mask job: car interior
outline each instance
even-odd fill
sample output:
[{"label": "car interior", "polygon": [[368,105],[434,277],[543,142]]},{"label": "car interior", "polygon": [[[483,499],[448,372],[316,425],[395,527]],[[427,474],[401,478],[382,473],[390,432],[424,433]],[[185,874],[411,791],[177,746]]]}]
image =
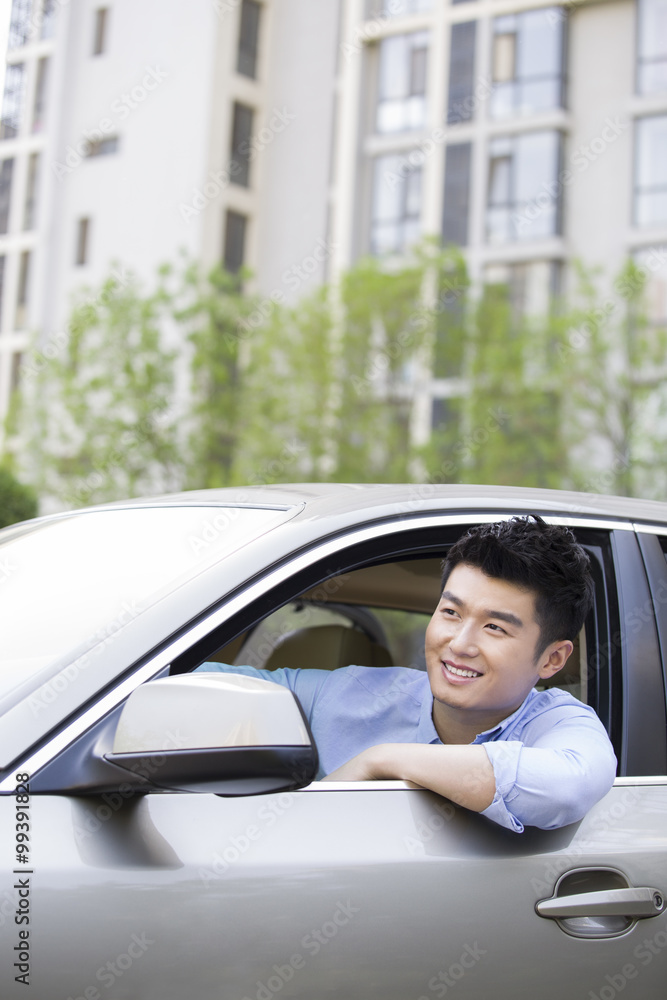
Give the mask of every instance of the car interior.
[{"label": "car interior", "polygon": [[[211,661],[250,666],[269,671],[286,667],[333,669],[351,664],[380,668],[395,665],[425,670],[423,651],[424,633],[440,595],[441,557],[407,559],[363,567],[331,578],[326,583],[309,589],[206,658]],[[582,630],[564,670],[538,687],[559,686],[586,703],[588,694],[588,678],[585,629]]]}]

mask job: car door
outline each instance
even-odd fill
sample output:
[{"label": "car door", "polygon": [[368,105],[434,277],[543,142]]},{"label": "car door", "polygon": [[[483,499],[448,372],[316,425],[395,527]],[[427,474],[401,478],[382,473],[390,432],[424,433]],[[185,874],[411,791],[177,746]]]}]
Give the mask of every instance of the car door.
[{"label": "car door", "polygon": [[[23,996],[22,966],[39,998],[202,998],[343,997],[349,1000],[487,996],[555,1000],[565,996],[663,998],[667,924],[661,897],[667,895],[665,709],[659,641],[641,547],[630,526],[578,522],[578,530],[603,536],[605,552],[598,615],[605,617],[597,659],[604,661],[596,689],[601,711],[618,741],[621,775],[611,792],[579,823],[553,832],[530,829],[518,836],[427,791],[396,782],[323,783],[275,795],[227,798],[206,794],[156,792],[137,797],[119,789],[99,796],[48,794],[103,746],[123,691],[110,695],[79,726],[80,734],[32,778],[29,761],[14,775],[20,795],[2,797],[2,856],[10,861],[0,893],[3,966],[3,997]],[[434,526],[442,537],[443,519],[430,517],[409,526],[382,524],[302,553],[220,608],[207,624],[211,633],[231,634],[250,606],[275,604],[327,565],[329,575],[383,552],[433,543]],[[200,623],[179,653],[193,664],[205,656],[206,630]],[[18,808],[30,818],[29,852],[19,849]],[[155,656],[154,673],[176,661],[167,648]]]}]

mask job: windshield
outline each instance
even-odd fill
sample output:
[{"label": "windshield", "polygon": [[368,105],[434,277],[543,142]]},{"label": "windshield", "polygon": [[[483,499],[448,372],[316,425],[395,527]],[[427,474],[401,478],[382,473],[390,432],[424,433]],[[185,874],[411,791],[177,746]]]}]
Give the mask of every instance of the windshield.
[{"label": "windshield", "polygon": [[0,533],[0,702],[13,692],[12,702],[74,660],[81,669],[89,664],[92,649],[104,647],[128,624],[170,592],[288,515],[284,509],[183,506],[122,508],[84,512]]}]

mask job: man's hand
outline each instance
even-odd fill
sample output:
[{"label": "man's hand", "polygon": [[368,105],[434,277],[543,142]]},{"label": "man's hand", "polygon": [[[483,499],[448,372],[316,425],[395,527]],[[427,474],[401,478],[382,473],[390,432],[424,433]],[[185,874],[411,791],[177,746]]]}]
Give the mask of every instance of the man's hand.
[{"label": "man's hand", "polygon": [[356,781],[390,779],[402,779],[431,790],[473,811],[482,811],[492,803],[496,789],[493,768],[482,745],[384,744],[380,744],[364,751],[328,775],[324,780],[337,781]]},{"label": "man's hand", "polygon": [[357,755],[328,775],[322,780],[331,781],[357,781],[378,780],[380,776],[375,770],[374,761],[375,751],[382,751],[386,745],[379,745],[366,750]]}]

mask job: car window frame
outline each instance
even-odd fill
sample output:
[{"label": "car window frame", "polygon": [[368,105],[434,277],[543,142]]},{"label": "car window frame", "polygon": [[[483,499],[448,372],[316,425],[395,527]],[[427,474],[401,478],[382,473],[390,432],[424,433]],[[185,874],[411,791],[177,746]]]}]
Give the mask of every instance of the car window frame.
[{"label": "car window frame", "polygon": [[629,777],[652,776],[663,776],[667,774],[667,719],[664,700],[655,696],[664,689],[662,662],[649,580],[642,554],[638,533],[633,525],[633,532],[613,532],[612,545],[617,577],[617,591],[619,606],[619,631],[613,638],[614,645],[620,648],[622,661],[622,730],[620,746],[617,750],[620,775]]},{"label": "car window frame", "polygon": [[[442,551],[443,542],[431,540],[435,529],[457,535],[469,525],[493,522],[513,515],[509,512],[484,510],[446,514],[435,512],[399,518],[394,517],[355,527],[329,537],[323,537],[267,571],[223,601],[156,654],[135,665],[133,671],[100,700],[29,756],[22,766],[34,773],[52,762],[80,737],[100,725],[105,729],[105,719],[118,709],[136,686],[173,668],[173,672],[187,672],[206,659],[206,655],[227,642],[244,629],[257,613],[256,608],[270,597],[272,610],[321,581],[349,568],[351,550],[359,547],[360,565],[404,554]],[[566,525],[578,531],[604,531],[611,539],[615,531],[635,541],[631,524],[614,520],[569,517],[541,513],[547,521]],[[0,783],[0,793],[11,789],[11,776]],[[326,572],[316,579],[318,565],[326,566]],[[390,555],[386,543],[388,534],[393,536]]]},{"label": "car window frame", "polygon": [[[662,668],[661,675],[664,712],[667,719],[667,526],[651,526],[635,524],[636,535],[650,589],[650,612],[647,606],[647,616],[654,621],[657,634],[657,641]],[[665,757],[667,761],[667,723],[666,721],[664,739]]]}]

